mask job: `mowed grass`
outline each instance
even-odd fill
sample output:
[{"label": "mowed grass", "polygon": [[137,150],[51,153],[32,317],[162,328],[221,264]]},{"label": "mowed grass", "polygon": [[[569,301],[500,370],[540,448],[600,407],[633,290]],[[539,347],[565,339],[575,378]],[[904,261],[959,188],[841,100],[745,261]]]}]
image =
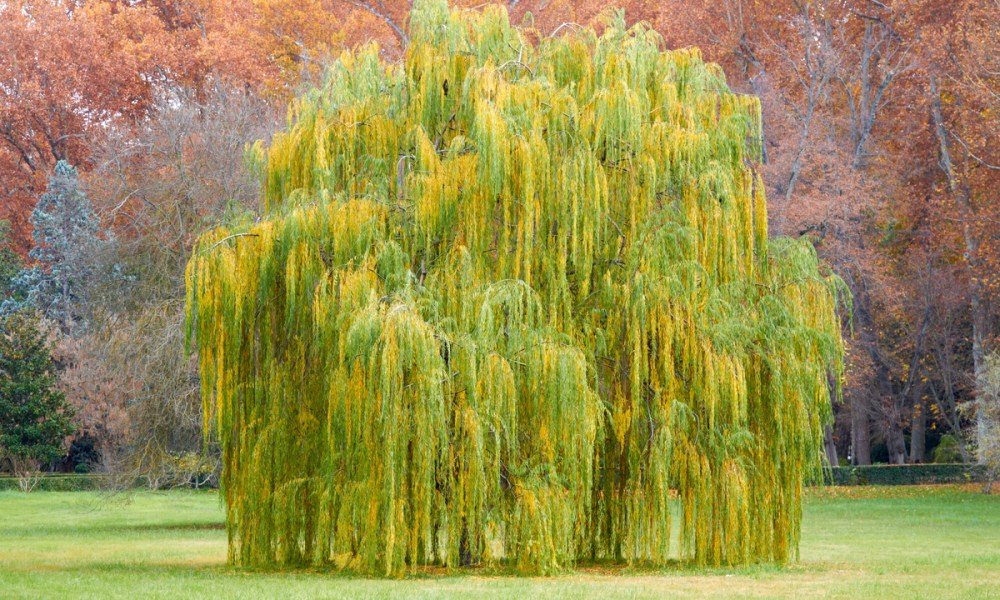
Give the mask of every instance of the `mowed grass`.
[{"label": "mowed grass", "polygon": [[741,569],[697,569],[680,566],[656,571],[622,568],[584,568],[553,578],[490,576],[475,572],[426,575],[402,580],[367,579],[323,571],[256,572],[227,567],[224,516],[215,492],[138,492],[126,498],[83,492],[0,492],[0,598],[380,598],[686,598],[1000,598],[1000,496],[983,496],[972,486],[882,488],[830,488],[810,491],[805,508],[800,561],[785,567],[757,567]]}]

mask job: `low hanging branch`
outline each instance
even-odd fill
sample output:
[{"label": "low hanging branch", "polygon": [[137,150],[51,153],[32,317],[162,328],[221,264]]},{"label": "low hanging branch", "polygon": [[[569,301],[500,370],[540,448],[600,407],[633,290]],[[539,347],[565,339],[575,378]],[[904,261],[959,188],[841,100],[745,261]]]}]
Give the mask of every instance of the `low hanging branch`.
[{"label": "low hanging branch", "polygon": [[[602,32],[576,27],[531,47],[496,4],[479,11],[449,11],[442,0],[417,2],[405,65],[385,65],[372,45],[340,59],[323,90],[300,99],[288,130],[276,136],[267,154],[264,190],[267,217],[243,231],[214,230],[201,239],[188,267],[189,332],[199,343],[207,431],[220,438],[231,562],[242,565],[333,564],[371,573],[398,574],[425,564],[505,564],[529,572],[553,572],[583,558],[664,564],[673,557],[713,566],[785,561],[797,551],[803,479],[818,474],[830,404],[829,371],[842,378],[842,349],[836,305],[843,283],[821,276],[814,249],[805,241],[768,240],[766,208],[759,174],[759,101],[729,92],[718,68],[704,64],[696,50],[660,51],[661,40],[643,26],[628,30],[620,16],[609,16]],[[508,77],[503,66],[531,64],[532,78]],[[238,234],[259,236],[255,244],[222,244]],[[404,195],[408,210],[391,210],[389,199]]]},{"label": "low hanging branch", "polygon": [[238,233],[227,236],[219,240],[207,249],[208,252],[228,241],[236,238],[245,237],[258,237],[258,234],[245,232],[243,233]]}]

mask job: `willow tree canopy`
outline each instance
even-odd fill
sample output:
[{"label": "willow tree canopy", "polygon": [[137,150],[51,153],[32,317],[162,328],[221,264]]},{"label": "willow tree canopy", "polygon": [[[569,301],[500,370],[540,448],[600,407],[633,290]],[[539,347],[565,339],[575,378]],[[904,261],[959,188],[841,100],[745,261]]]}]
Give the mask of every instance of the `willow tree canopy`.
[{"label": "willow tree canopy", "polygon": [[189,329],[199,342],[207,429],[215,429],[222,446],[231,561],[240,565],[331,564],[364,572],[398,574],[425,564],[504,564],[540,573],[592,559],[662,564],[672,557],[712,565],[786,560],[797,551],[803,479],[817,470],[831,395],[840,378],[842,347],[835,307],[839,286],[821,273],[809,243],[768,239],[763,182],[755,169],[760,143],[759,101],[730,92],[719,66],[704,63],[696,50],[661,51],[662,39],[644,24],[627,29],[621,15],[609,15],[599,35],[589,28],[566,28],[553,38],[510,26],[505,9],[493,5],[480,12],[449,10],[443,0],[417,1],[410,23],[412,41],[402,64],[385,64],[374,45],[345,55],[331,68],[327,82],[292,105],[287,129],[257,153],[263,171],[265,216],[258,222],[207,233],[196,248],[188,270]]}]

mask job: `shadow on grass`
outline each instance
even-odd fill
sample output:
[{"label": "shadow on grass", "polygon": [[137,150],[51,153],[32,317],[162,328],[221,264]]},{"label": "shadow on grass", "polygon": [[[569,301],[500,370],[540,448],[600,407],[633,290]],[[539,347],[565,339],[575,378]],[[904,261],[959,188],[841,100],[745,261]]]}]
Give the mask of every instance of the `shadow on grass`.
[{"label": "shadow on grass", "polygon": [[633,564],[605,561],[581,561],[573,566],[548,575],[517,569],[513,564],[505,563],[490,566],[456,567],[451,568],[441,565],[422,565],[399,576],[385,576],[333,565],[250,567],[223,565],[212,567],[213,572],[222,575],[234,575],[264,577],[314,577],[353,580],[380,581],[429,581],[474,578],[497,579],[531,579],[556,581],[560,579],[586,577],[614,579],[618,578],[653,577],[744,577],[753,579],[770,577],[775,575],[825,571],[834,566],[823,564],[796,565],[760,564],[741,567],[702,567],[673,559],[667,565]]},{"label": "shadow on grass", "polygon": [[116,563],[68,565],[64,567],[43,566],[42,570],[56,570],[66,573],[91,573],[98,572],[110,575],[178,576],[232,577],[236,578],[323,579],[383,582],[402,581],[434,581],[476,579],[495,579],[556,581],[572,578],[622,579],[652,577],[767,577],[776,575],[826,571],[830,565],[791,566],[761,565],[735,569],[711,568],[696,568],[679,563],[665,567],[639,567],[620,564],[579,564],[575,567],[545,576],[508,567],[492,568],[481,567],[449,568],[438,566],[423,566],[410,573],[397,577],[385,577],[333,566],[266,568],[254,568],[231,566],[223,563],[209,564],[183,560],[167,561],[150,564],[122,562]]},{"label": "shadow on grass", "polygon": [[225,531],[226,527],[224,523],[212,522],[214,523],[197,522],[193,523],[117,525],[98,526],[87,528],[92,531],[98,531],[111,533],[132,531],[149,533],[150,532],[205,531]]},{"label": "shadow on grass", "polygon": [[166,524],[153,523],[128,525],[124,524],[88,524],[69,527],[57,525],[43,526],[34,525],[21,527],[15,526],[2,528],[2,536],[32,538],[60,536],[76,536],[82,534],[102,534],[118,536],[127,536],[132,534],[136,536],[161,534],[166,535],[186,532],[191,533],[225,531],[226,527],[224,523],[212,522],[190,522],[186,523]]}]

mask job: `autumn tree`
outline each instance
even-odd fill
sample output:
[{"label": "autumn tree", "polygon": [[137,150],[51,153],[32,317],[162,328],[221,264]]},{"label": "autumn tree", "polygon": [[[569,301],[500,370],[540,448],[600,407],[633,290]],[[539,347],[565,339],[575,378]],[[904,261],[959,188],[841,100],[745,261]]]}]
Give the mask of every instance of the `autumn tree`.
[{"label": "autumn tree", "polygon": [[996,44],[1000,30],[996,17],[997,2],[969,0],[930,10],[928,6],[918,16],[926,36],[931,42],[922,47],[926,76],[927,106],[933,130],[940,175],[936,196],[945,212],[940,226],[957,232],[967,270],[974,378],[980,408],[977,412],[975,439],[979,445],[985,444],[992,426],[987,417],[995,411],[983,404],[993,402],[985,392],[987,385],[987,357],[994,342],[995,317],[990,308],[990,300],[1000,288],[1000,283],[994,275],[1000,265],[1000,248],[995,235],[997,223],[994,217],[1000,208],[995,190],[1000,181],[1000,154],[996,142],[1000,133],[1000,124],[996,117],[1000,107],[1000,61],[997,57]]},{"label": "autumn tree", "polygon": [[169,100],[158,104],[141,130],[112,129],[92,150],[96,163],[88,189],[105,221],[118,233],[115,252],[107,256],[102,276],[91,281],[95,294],[103,299],[99,306],[92,306],[94,327],[83,338],[61,343],[59,350],[69,366],[63,376],[69,401],[80,407],[81,429],[94,434],[108,467],[125,482],[138,479],[170,481],[181,457],[186,460],[201,449],[202,416],[196,364],[183,352],[184,272],[190,249],[200,234],[219,222],[252,220],[258,209],[260,183],[245,161],[246,147],[257,140],[267,140],[277,125],[277,117],[264,99],[246,90],[220,83],[205,91],[177,89]]},{"label": "autumn tree", "polygon": [[[821,255],[853,290],[854,310],[850,328],[845,404],[837,409],[838,421],[827,442],[831,464],[846,453],[855,463],[870,463],[874,443],[885,461],[922,460],[925,427],[961,427],[959,422],[943,416],[954,412],[933,399],[953,396],[959,405],[963,400],[961,381],[961,314],[954,302],[965,286],[954,272],[953,236],[937,226],[943,212],[928,205],[937,173],[929,146],[927,83],[919,44],[947,38],[924,30],[916,8],[933,12],[936,3],[883,2],[750,2],[746,0],[722,0],[718,2],[665,2],[653,20],[673,45],[697,44],[724,66],[735,88],[761,96],[765,155],[764,179],[769,191],[772,227],[780,234],[810,237]],[[938,284],[946,279],[955,285],[943,294]],[[906,433],[917,438],[907,453]]]},{"label": "autumn tree", "polygon": [[[267,101],[283,102],[293,88],[318,73],[328,52],[340,42],[335,16],[320,2],[241,1],[227,2],[110,2],[94,0],[69,4],[51,1],[7,4],[0,8],[0,80],[13,84],[0,86],[0,175],[5,183],[0,213],[10,214],[16,251],[27,254],[33,234],[29,217],[57,161],[65,159],[80,168],[80,190],[85,189],[103,223],[119,234],[117,248],[98,257],[99,270],[62,268],[73,284],[67,295],[77,297],[81,280],[94,287],[98,302],[75,302],[76,320],[83,314],[91,327],[74,329],[72,338],[59,339],[60,358],[68,368],[62,375],[72,403],[80,407],[81,431],[101,437],[102,447],[120,446],[124,404],[133,409],[129,419],[144,430],[134,438],[150,441],[149,464],[170,453],[198,448],[200,408],[192,367],[178,344],[164,343],[181,335],[184,264],[193,239],[231,207],[234,213],[250,209],[246,191],[255,196],[257,187],[243,167],[243,144],[266,136],[275,120]],[[27,273],[52,281],[52,263],[28,257]],[[52,253],[56,247],[42,241],[35,252]]]},{"label": "autumn tree", "polygon": [[127,128],[145,120],[161,98],[168,98],[179,89],[204,92],[219,84],[235,85],[282,102],[302,79],[319,72],[326,56],[339,46],[338,22],[322,1],[292,2],[281,0],[219,0],[122,2],[99,0],[68,3],[44,0],[37,2],[16,1],[0,5],[0,90],[0,174],[4,182],[0,218],[10,220],[19,251],[29,248],[30,228],[27,218],[55,163],[64,159],[87,173],[93,165],[90,148],[110,128]]},{"label": "autumn tree", "polygon": [[[231,562],[247,565],[318,563],[346,556],[345,566],[389,575],[432,562],[450,565],[505,561],[525,570],[550,572],[582,558],[667,562],[672,528],[679,528],[680,556],[699,565],[788,560],[797,550],[803,480],[820,472],[823,430],[842,375],[840,321],[834,309],[844,290],[819,264],[811,243],[769,238],[763,186],[756,168],[760,155],[759,103],[730,91],[718,66],[704,63],[696,50],[662,52],[662,39],[645,24],[628,29],[620,13],[606,13],[600,30],[573,26],[531,45],[499,5],[476,11],[449,10],[444,1],[425,1],[413,9],[404,63],[386,64],[375,45],[345,55],[333,66],[326,85],[295,101],[288,129],[255,151],[264,172],[264,218],[211,231],[198,242],[188,269],[189,327],[198,340],[206,427],[221,443]],[[672,493],[680,499],[680,515],[672,518]]]},{"label": "autumn tree", "polygon": [[88,137],[96,127],[124,116],[139,114],[148,106],[150,92],[142,77],[144,71],[142,54],[119,35],[121,31],[107,10],[97,7],[72,10],[63,3],[44,1],[31,3],[13,2],[0,6],[0,79],[0,152],[0,175],[4,179],[0,216],[10,220],[19,249],[26,249],[30,238],[30,228],[27,219],[55,164],[60,160],[86,165]]}]

